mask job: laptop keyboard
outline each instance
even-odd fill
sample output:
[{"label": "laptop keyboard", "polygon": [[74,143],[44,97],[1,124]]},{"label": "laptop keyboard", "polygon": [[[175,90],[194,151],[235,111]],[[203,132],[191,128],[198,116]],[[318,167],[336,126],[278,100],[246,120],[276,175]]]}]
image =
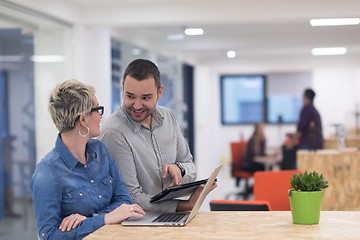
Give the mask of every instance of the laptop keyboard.
[{"label": "laptop keyboard", "polygon": [[179,222],[184,216],[188,214],[189,213],[166,213],[159,215],[155,220],[154,218],[153,222]]}]

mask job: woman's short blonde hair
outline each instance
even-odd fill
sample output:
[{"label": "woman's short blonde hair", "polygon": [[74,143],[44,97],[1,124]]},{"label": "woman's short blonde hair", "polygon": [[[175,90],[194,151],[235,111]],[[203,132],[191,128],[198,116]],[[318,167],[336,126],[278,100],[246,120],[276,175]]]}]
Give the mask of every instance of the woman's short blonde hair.
[{"label": "woman's short blonde hair", "polygon": [[90,112],[93,105],[93,97],[95,93],[95,88],[92,86],[84,84],[77,80],[72,79],[63,82],[59,84],[50,92],[49,103],[48,109],[55,125],[60,133],[66,132],[73,129],[81,114],[85,114]]}]

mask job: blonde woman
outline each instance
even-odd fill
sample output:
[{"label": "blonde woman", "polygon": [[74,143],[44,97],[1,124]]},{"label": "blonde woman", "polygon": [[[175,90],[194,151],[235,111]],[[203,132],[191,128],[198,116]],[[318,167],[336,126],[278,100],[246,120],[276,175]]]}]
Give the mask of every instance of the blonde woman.
[{"label": "blonde woman", "polygon": [[262,123],[256,123],[255,126],[254,131],[252,135],[248,141],[245,156],[242,167],[242,170],[245,170],[253,173],[256,171],[264,171],[265,169],[264,164],[255,162],[255,157],[260,156],[265,156],[266,142],[264,131],[264,124]]},{"label": "blonde woman", "polygon": [[118,223],[129,217],[141,217],[146,213],[138,205],[134,204],[124,183],[115,163],[111,157],[105,144],[98,140],[91,139],[100,135],[100,122],[105,107],[100,106],[95,95],[95,89],[76,80],[68,80],[56,86],[50,95],[49,104],[49,111],[55,125],[59,131],[54,149],[44,157],[37,166],[32,179],[31,186],[33,193],[34,206],[38,232],[41,239],[81,239],[105,224],[113,224]]}]

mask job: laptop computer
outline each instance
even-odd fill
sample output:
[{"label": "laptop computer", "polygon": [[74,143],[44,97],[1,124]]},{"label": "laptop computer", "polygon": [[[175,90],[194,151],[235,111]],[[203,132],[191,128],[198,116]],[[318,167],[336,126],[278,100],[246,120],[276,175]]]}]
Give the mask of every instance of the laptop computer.
[{"label": "laptop computer", "polygon": [[200,207],[208,193],[217,176],[219,172],[222,167],[222,163],[217,167],[216,167],[210,176],[204,188],[196,202],[193,208],[190,212],[163,213],[146,213],[145,217],[139,218],[133,217],[129,218],[121,223],[122,225],[127,226],[184,226],[188,224],[194,217],[197,213]]}]

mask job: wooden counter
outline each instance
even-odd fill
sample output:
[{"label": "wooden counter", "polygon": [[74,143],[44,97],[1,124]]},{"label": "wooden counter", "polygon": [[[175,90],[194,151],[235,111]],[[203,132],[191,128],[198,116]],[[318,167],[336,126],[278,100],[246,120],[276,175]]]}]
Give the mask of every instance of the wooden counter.
[{"label": "wooden counter", "polygon": [[114,240],[118,239],[145,240],[167,240],[220,239],[264,239],[268,240],[297,239],[333,239],[340,240],[360,238],[360,212],[345,211],[341,212],[335,211],[321,212],[320,219],[320,223],[316,225],[302,225],[292,224],[291,211],[259,211],[247,212],[240,211],[236,212],[200,212],[186,227],[125,227],[121,225],[108,225],[104,226],[84,239],[91,240]]},{"label": "wooden counter", "polygon": [[341,211],[348,210],[353,210],[360,211],[360,152],[358,151],[319,150],[317,152],[302,150],[297,151],[297,165],[299,170],[316,171],[323,174],[325,180],[329,181],[329,186],[324,192],[322,206],[322,210],[326,211],[333,210],[337,210]]},{"label": "wooden counter", "polygon": [[[350,148],[350,147],[354,147],[360,150],[360,136],[350,136],[345,138],[345,147]],[[338,144],[337,139],[331,138],[327,139],[324,139],[324,149],[338,149]]]}]

